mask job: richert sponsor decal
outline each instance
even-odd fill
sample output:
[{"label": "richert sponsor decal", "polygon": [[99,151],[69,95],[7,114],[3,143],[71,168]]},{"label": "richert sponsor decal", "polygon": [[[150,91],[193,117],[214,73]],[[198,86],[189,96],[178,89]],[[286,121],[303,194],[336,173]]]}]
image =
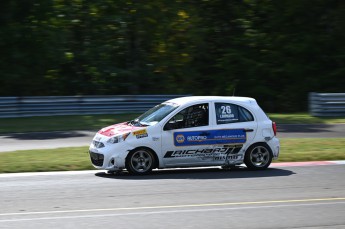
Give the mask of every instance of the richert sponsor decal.
[{"label": "richert sponsor decal", "polygon": [[135,131],[134,130],[133,135],[136,136],[137,139],[148,137],[148,134],[146,129],[144,129],[142,130]]},{"label": "richert sponsor decal", "polygon": [[174,142],[175,146],[201,145],[227,144],[244,144],[246,141],[246,132],[242,129],[224,129],[220,130],[208,130],[200,131],[178,132],[174,132]]},{"label": "richert sponsor decal", "polygon": [[199,158],[203,160],[211,159],[212,160],[233,160],[240,159],[240,155],[238,155],[238,154],[242,147],[242,145],[235,145],[231,147],[221,147],[210,149],[201,149],[189,150],[185,150],[167,151],[165,155],[164,154],[164,158]]}]

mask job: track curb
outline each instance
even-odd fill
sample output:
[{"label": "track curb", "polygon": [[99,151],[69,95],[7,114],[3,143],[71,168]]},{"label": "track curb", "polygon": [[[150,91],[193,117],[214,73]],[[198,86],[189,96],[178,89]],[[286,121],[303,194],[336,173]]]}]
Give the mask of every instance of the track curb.
[{"label": "track curb", "polygon": [[[34,172],[12,173],[6,173],[0,174],[0,178],[19,177],[41,176],[67,175],[80,175],[87,174],[106,173],[106,171],[104,170],[83,170],[79,171],[61,171],[39,172]],[[290,167],[314,166],[333,165],[345,165],[345,160],[338,160],[336,161],[321,161],[299,162],[282,162],[272,163],[269,168]],[[201,169],[205,169],[216,168],[214,167],[196,167],[194,168],[186,168],[186,170]],[[161,169],[164,170],[179,170],[177,169]],[[220,167],[215,167],[218,168]]]}]

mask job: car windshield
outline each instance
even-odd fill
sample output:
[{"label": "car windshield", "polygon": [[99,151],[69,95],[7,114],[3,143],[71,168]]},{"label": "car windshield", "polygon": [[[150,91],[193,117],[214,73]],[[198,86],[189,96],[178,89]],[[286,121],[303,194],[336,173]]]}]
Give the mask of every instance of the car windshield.
[{"label": "car windshield", "polygon": [[147,111],[143,114],[133,121],[129,122],[133,125],[147,125],[149,126],[154,125],[159,122],[174,110],[178,107],[178,105],[173,103],[163,103],[154,107]]}]

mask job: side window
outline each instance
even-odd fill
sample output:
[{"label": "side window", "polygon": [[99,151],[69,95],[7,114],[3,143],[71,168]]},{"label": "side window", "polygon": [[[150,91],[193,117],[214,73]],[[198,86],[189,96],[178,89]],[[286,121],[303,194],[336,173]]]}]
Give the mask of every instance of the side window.
[{"label": "side window", "polygon": [[203,103],[205,104],[200,104],[191,106],[187,108],[186,108],[177,114],[171,119],[170,119],[166,125],[165,124],[164,130],[179,129],[184,128],[188,128],[202,126],[207,126],[209,123],[209,108],[208,103]]},{"label": "side window", "polygon": [[217,103],[215,104],[216,114],[217,124],[225,124],[237,122],[242,122],[253,121],[254,119],[251,113],[246,109],[237,105],[226,103]]},{"label": "side window", "polygon": [[239,106],[238,109],[239,107],[239,112],[240,120],[241,122],[254,121],[254,117],[253,116],[248,110],[244,108]]}]

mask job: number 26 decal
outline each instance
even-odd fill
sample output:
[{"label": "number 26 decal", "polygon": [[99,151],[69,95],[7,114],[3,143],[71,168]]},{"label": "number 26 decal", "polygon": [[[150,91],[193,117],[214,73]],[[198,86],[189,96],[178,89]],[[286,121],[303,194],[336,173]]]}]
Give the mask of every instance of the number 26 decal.
[{"label": "number 26 decal", "polygon": [[231,107],[229,106],[221,106],[222,114],[231,114],[232,112],[231,111]]}]

